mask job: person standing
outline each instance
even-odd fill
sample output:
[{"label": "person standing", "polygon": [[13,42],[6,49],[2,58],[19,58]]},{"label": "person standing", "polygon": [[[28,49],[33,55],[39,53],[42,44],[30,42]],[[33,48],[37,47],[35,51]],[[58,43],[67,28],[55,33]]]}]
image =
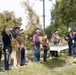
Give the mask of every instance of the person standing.
[{"label": "person standing", "polygon": [[47,53],[49,49],[49,41],[47,37],[47,36],[46,34],[43,38],[43,42],[42,40],[43,44],[43,47],[44,51],[43,60],[44,62],[47,61]]},{"label": "person standing", "polygon": [[74,33],[74,41],[73,46],[74,56],[76,62],[76,30]]},{"label": "person standing", "polygon": [[73,31],[70,31],[69,35],[66,37],[68,37],[68,41],[69,51],[68,49],[69,56],[73,56],[73,48],[74,36]]},{"label": "person standing", "polygon": [[11,68],[10,69],[11,56],[12,50],[11,41],[12,37],[11,39],[11,33],[10,28],[8,28],[4,31],[6,32],[3,36],[2,38],[4,46],[3,50],[4,52],[4,58],[5,70],[10,70]]},{"label": "person standing", "polygon": [[[58,30],[54,30],[56,31],[52,34],[51,42],[51,46],[58,46],[59,44],[60,38],[58,34]],[[50,53],[53,58],[58,57],[58,52],[56,51],[50,51]],[[50,56],[50,58],[51,58],[51,57]]]},{"label": "person standing", "polygon": [[36,34],[34,34],[33,38],[35,51],[35,62],[39,62],[40,60],[40,44],[42,43],[40,37],[40,30],[36,30]]},{"label": "person standing", "polygon": [[26,58],[25,60],[26,56],[25,55],[25,39],[24,32],[21,32],[20,35],[20,40],[22,44],[20,45],[21,49],[21,65],[20,63],[21,66],[25,65]]},{"label": "person standing", "polygon": [[13,60],[15,60],[14,67],[16,67],[20,66],[21,56],[20,47],[20,43],[21,43],[19,39],[20,37],[20,27],[15,27],[15,32],[13,33],[14,43],[15,46],[17,50],[16,51],[16,59]]}]

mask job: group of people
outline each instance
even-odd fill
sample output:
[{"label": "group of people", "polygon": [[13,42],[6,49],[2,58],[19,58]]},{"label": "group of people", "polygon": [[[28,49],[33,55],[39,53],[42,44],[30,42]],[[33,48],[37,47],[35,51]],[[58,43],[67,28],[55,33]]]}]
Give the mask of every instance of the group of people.
[{"label": "group of people", "polygon": [[69,55],[70,56],[71,56],[75,58],[76,61],[76,31],[70,31],[69,34],[66,39],[68,40],[69,51],[68,49],[69,53],[68,51]]},{"label": "group of people", "polygon": [[16,50],[15,49],[16,53],[16,57],[15,55],[16,60],[14,61],[16,61],[14,67],[22,66],[25,65],[25,49],[24,36],[24,32],[20,32],[20,27],[15,27],[13,34],[10,32],[13,31],[9,28],[6,28],[5,30],[5,34],[3,34],[2,38],[3,44],[4,58],[4,64],[5,70],[9,70],[12,69],[11,66],[11,55],[13,50],[12,45],[13,45],[12,42],[14,43],[14,46]]},{"label": "group of people", "polygon": [[[14,31],[15,32],[11,33],[11,29],[10,28],[6,28],[5,31],[5,33],[2,38],[3,43],[4,47],[3,46],[4,56],[4,60],[5,70],[10,70],[11,69],[10,64],[11,66],[11,55],[13,50],[12,41],[14,43],[15,51],[16,55],[15,56],[16,61],[15,59],[15,63],[14,67],[22,66],[26,64],[26,58],[25,54],[26,56],[25,51],[25,44],[26,42],[24,37],[24,35],[25,37],[24,32],[20,32],[20,27],[15,27]],[[58,34],[58,30],[54,30],[56,31],[53,33],[51,38],[49,42],[49,38],[48,40],[46,33],[42,39],[41,40],[40,32],[41,34],[40,30],[36,30],[36,34],[33,35],[33,39],[34,45],[33,44],[34,50],[34,62],[39,62],[40,60],[40,43],[42,45],[44,50],[43,61],[47,61],[47,53],[49,49],[50,46],[57,46],[59,45],[61,39]],[[69,35],[67,36],[66,40],[68,40],[68,41],[69,51],[68,49],[69,52],[69,56],[73,56],[76,57],[76,32],[74,32],[70,31]],[[56,51],[50,51],[50,59],[57,57],[58,57],[58,52]],[[1,61],[1,57],[2,51],[0,51],[0,63]],[[50,45],[49,44],[50,41]]]},{"label": "group of people", "polygon": [[[40,61],[40,43],[42,45],[44,50],[43,61],[47,61],[47,53],[50,48],[50,46],[58,46],[60,41],[60,38],[58,34],[58,30],[55,30],[55,31],[52,35],[50,42],[49,39],[48,40],[46,33],[42,39],[40,39],[40,32],[41,31],[37,30],[35,35],[33,37],[34,44],[35,54],[35,60],[36,62]],[[50,51],[50,59],[57,57],[58,57],[58,52],[56,51]],[[51,44],[48,43],[52,42],[51,43]]]}]

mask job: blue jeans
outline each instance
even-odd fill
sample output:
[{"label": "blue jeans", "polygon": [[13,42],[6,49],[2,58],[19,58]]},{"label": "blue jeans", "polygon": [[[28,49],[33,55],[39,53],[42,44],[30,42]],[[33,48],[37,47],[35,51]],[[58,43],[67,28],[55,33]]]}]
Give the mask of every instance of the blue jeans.
[{"label": "blue jeans", "polygon": [[26,49],[22,48],[21,53],[21,66],[25,65],[25,50]]},{"label": "blue jeans", "polygon": [[72,44],[71,49],[71,56],[74,56],[74,44]]},{"label": "blue jeans", "polygon": [[36,46],[35,55],[34,53],[35,57],[35,61],[37,62],[40,61],[40,42],[36,42],[35,44]]},{"label": "blue jeans", "polygon": [[76,47],[74,47],[74,57],[76,57]]}]

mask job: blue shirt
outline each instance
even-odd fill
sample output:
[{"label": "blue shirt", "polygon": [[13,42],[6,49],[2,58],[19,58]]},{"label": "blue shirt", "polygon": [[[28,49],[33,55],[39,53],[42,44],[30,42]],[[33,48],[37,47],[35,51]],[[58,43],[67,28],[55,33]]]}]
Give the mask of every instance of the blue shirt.
[{"label": "blue shirt", "polygon": [[15,40],[17,36],[20,36],[20,34],[15,33],[14,32],[13,37]]}]

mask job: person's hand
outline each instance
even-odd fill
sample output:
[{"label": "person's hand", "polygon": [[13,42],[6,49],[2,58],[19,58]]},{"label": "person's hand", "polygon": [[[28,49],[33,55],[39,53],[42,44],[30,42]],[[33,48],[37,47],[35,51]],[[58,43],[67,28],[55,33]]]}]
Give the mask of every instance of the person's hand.
[{"label": "person's hand", "polygon": [[19,44],[17,44],[17,47],[19,47]]},{"label": "person's hand", "polygon": [[37,49],[35,46],[35,51]]}]

